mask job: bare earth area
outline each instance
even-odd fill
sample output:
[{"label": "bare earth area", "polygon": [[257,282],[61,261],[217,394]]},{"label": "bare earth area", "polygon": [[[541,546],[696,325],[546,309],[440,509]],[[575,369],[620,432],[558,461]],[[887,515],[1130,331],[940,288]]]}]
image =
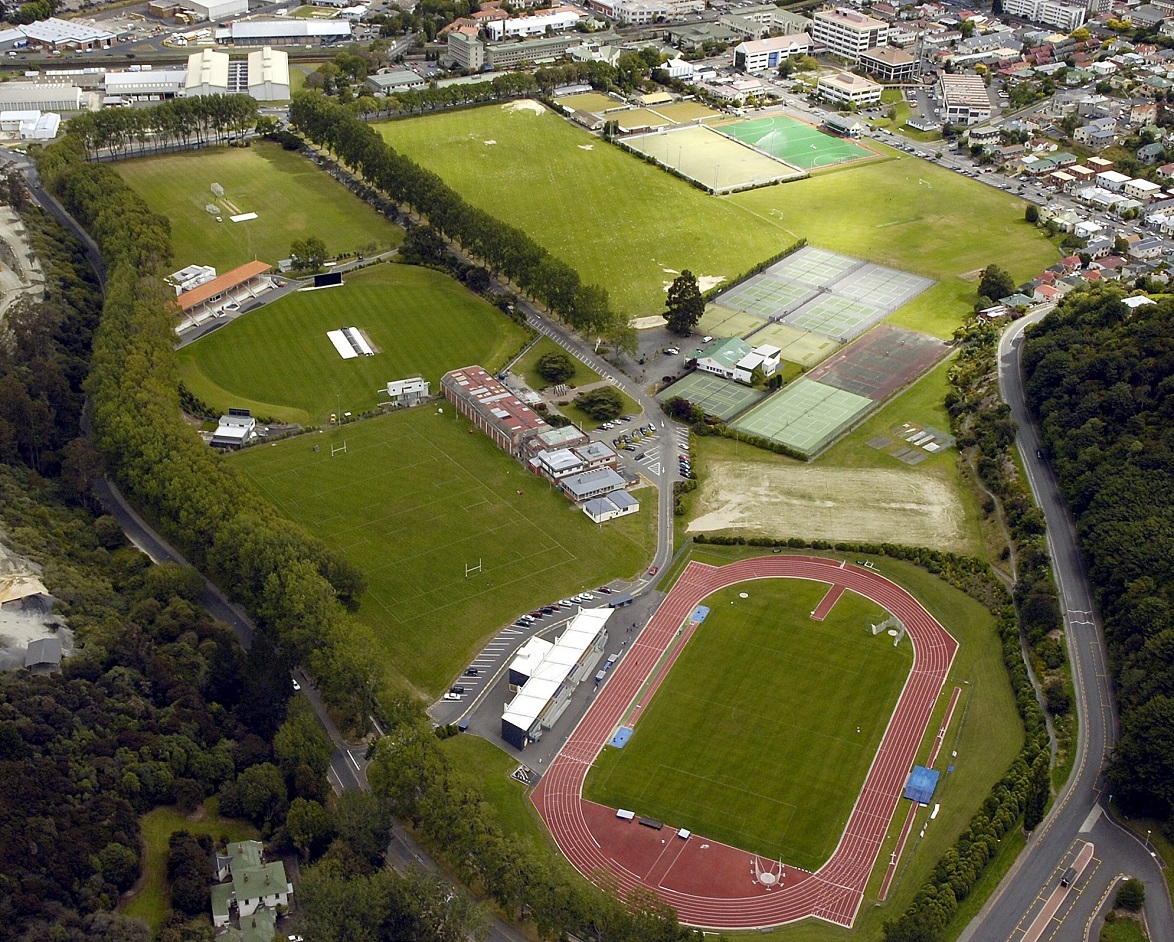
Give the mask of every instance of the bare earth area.
[{"label": "bare earth area", "polygon": [[787,464],[773,465],[733,460],[715,464],[702,482],[689,532],[735,532],[754,535],[868,542],[889,542],[965,551],[964,513],[948,488],[938,481],[896,471],[820,468]]}]

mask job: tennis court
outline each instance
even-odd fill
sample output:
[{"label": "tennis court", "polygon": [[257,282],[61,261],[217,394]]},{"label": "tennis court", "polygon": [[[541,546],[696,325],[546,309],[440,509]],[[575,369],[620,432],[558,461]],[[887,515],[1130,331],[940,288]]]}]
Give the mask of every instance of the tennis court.
[{"label": "tennis court", "polygon": [[709,373],[695,371],[658,394],[656,399],[663,403],[672,398],[681,398],[702,409],[708,414],[726,421],[765,397],[765,391],[752,388]]},{"label": "tennis court", "polygon": [[720,133],[730,136],[760,151],[805,171],[815,170],[879,156],[875,152],[851,141],[830,135],[811,125],[785,115],[776,115],[741,120],[714,126]]},{"label": "tennis court", "polygon": [[721,294],[717,300],[723,307],[748,313],[768,321],[781,322],[845,343],[860,335],[933,284],[933,280],[840,255],[826,250],[808,246]]},{"label": "tennis court", "polygon": [[872,400],[804,377],[797,380],[752,409],[733,424],[735,429],[789,446],[807,455],[814,455],[874,404]]},{"label": "tennis court", "polygon": [[766,344],[779,347],[783,359],[810,368],[818,364],[834,353],[841,346],[838,342],[817,334],[787,324],[770,322],[761,329],[747,336],[748,342],[755,346]]},{"label": "tennis court", "polygon": [[801,176],[794,168],[735,140],[717,133],[704,125],[690,125],[644,135],[636,135],[621,141],[622,146],[652,158],[658,163],[711,190],[719,192],[761,185]]},{"label": "tennis court", "polygon": [[950,348],[938,339],[887,324],[881,324],[836,355],[822,363],[808,374],[809,379],[881,402],[911,382],[948,354]]},{"label": "tennis court", "polygon": [[664,105],[653,106],[651,110],[675,124],[682,124],[700,120],[718,115],[718,112],[696,101],[682,101]]},{"label": "tennis court", "polygon": [[603,114],[612,110],[626,109],[628,107],[626,103],[611,98],[604,94],[596,92],[589,92],[557,99],[556,100],[557,105],[577,111],[595,114]]},{"label": "tennis court", "polygon": [[[738,336],[743,337],[763,326],[763,320],[746,313],[730,309],[711,302],[706,308],[704,314],[698,323],[697,332],[704,336],[709,335],[722,338]],[[663,321],[657,326],[663,326]]]}]

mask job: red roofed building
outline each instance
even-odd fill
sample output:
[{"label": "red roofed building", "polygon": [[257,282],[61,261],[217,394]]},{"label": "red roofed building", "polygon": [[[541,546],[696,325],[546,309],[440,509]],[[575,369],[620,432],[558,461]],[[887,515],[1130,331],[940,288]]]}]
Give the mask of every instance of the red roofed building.
[{"label": "red roofed building", "polygon": [[470,366],[445,373],[441,382],[445,397],[501,448],[516,457],[523,457],[522,447],[527,440],[549,428],[545,420],[522,401],[496,378],[479,366]]}]

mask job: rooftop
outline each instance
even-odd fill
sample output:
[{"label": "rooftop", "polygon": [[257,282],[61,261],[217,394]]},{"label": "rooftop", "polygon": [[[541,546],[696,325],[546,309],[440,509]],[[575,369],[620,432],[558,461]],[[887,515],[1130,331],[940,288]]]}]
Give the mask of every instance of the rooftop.
[{"label": "rooftop", "polygon": [[182,310],[187,311],[200,304],[271,270],[273,266],[259,261],[253,261],[245,264],[178,296],[177,300]]}]

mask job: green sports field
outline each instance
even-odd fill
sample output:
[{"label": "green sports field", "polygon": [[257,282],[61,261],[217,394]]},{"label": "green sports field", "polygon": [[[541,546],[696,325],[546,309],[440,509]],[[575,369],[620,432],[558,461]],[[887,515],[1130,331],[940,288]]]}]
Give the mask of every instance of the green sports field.
[{"label": "green sports field", "polygon": [[390,144],[431,169],[475,205],[524,230],[553,253],[577,268],[585,281],[605,285],[616,308],[635,317],[661,313],[666,289],[677,271],[688,269],[698,276],[735,277],[756,262],[786,248],[796,239],[777,226],[725,201],[715,199],[587,133],[554,114],[494,105],[375,125]]},{"label": "green sports field", "polygon": [[711,608],[623,749],[607,747],[588,776],[584,797],[615,807],[626,808],[787,863],[813,870],[825,861],[838,841],[912,664],[912,649],[907,641],[895,649],[888,635],[873,636],[868,627],[888,616],[878,605],[852,593],[845,593],[822,623],[809,617],[828,589],[825,584],[796,580],[763,580],[720,591],[704,602]]},{"label": "green sports field", "polygon": [[[272,264],[289,256],[291,242],[313,236],[321,237],[332,255],[385,249],[402,243],[403,232],[306,158],[283,150],[278,144],[258,141],[247,148],[217,148],[120,162],[116,167],[128,184],[146,200],[150,208],[170,218],[175,268],[193,264],[212,265],[222,272],[258,258]],[[233,224],[228,216],[256,211],[258,219]],[[219,223],[204,209],[208,203],[218,203],[223,221]],[[224,201],[217,200],[209,187],[218,182],[224,189]]]},{"label": "green sports field", "polygon": [[[280,510],[339,550],[365,573],[370,583],[356,617],[369,627],[376,644],[370,655],[387,683],[434,696],[443,690],[491,633],[536,605],[640,571],[655,550],[655,493],[645,488],[632,493],[646,503],[640,513],[596,527],[577,508],[503,452],[446,404],[442,414],[434,407],[422,407],[320,433],[247,449],[230,458]],[[484,569],[466,580],[463,566],[481,560]],[[346,441],[347,453],[332,457],[329,445]]]},{"label": "green sports field", "polygon": [[[375,408],[380,399],[376,392],[389,381],[419,375],[431,381],[435,394],[444,371],[477,363],[495,372],[522,346],[526,333],[492,306],[439,272],[404,265],[382,264],[346,276],[342,287],[292,294],[240,318],[178,351],[181,378],[192,392],[216,408],[247,407],[259,415],[302,424],[324,424],[336,410],[358,414]],[[373,356],[342,360],[327,337],[327,331],[354,326],[364,330],[378,352]]]},{"label": "green sports field", "polygon": [[711,125],[718,131],[803,170],[818,170],[849,162],[877,157],[876,152],[845,139],[828,134],[813,126],[785,115],[776,114],[771,116],[749,118],[729,123]]}]

